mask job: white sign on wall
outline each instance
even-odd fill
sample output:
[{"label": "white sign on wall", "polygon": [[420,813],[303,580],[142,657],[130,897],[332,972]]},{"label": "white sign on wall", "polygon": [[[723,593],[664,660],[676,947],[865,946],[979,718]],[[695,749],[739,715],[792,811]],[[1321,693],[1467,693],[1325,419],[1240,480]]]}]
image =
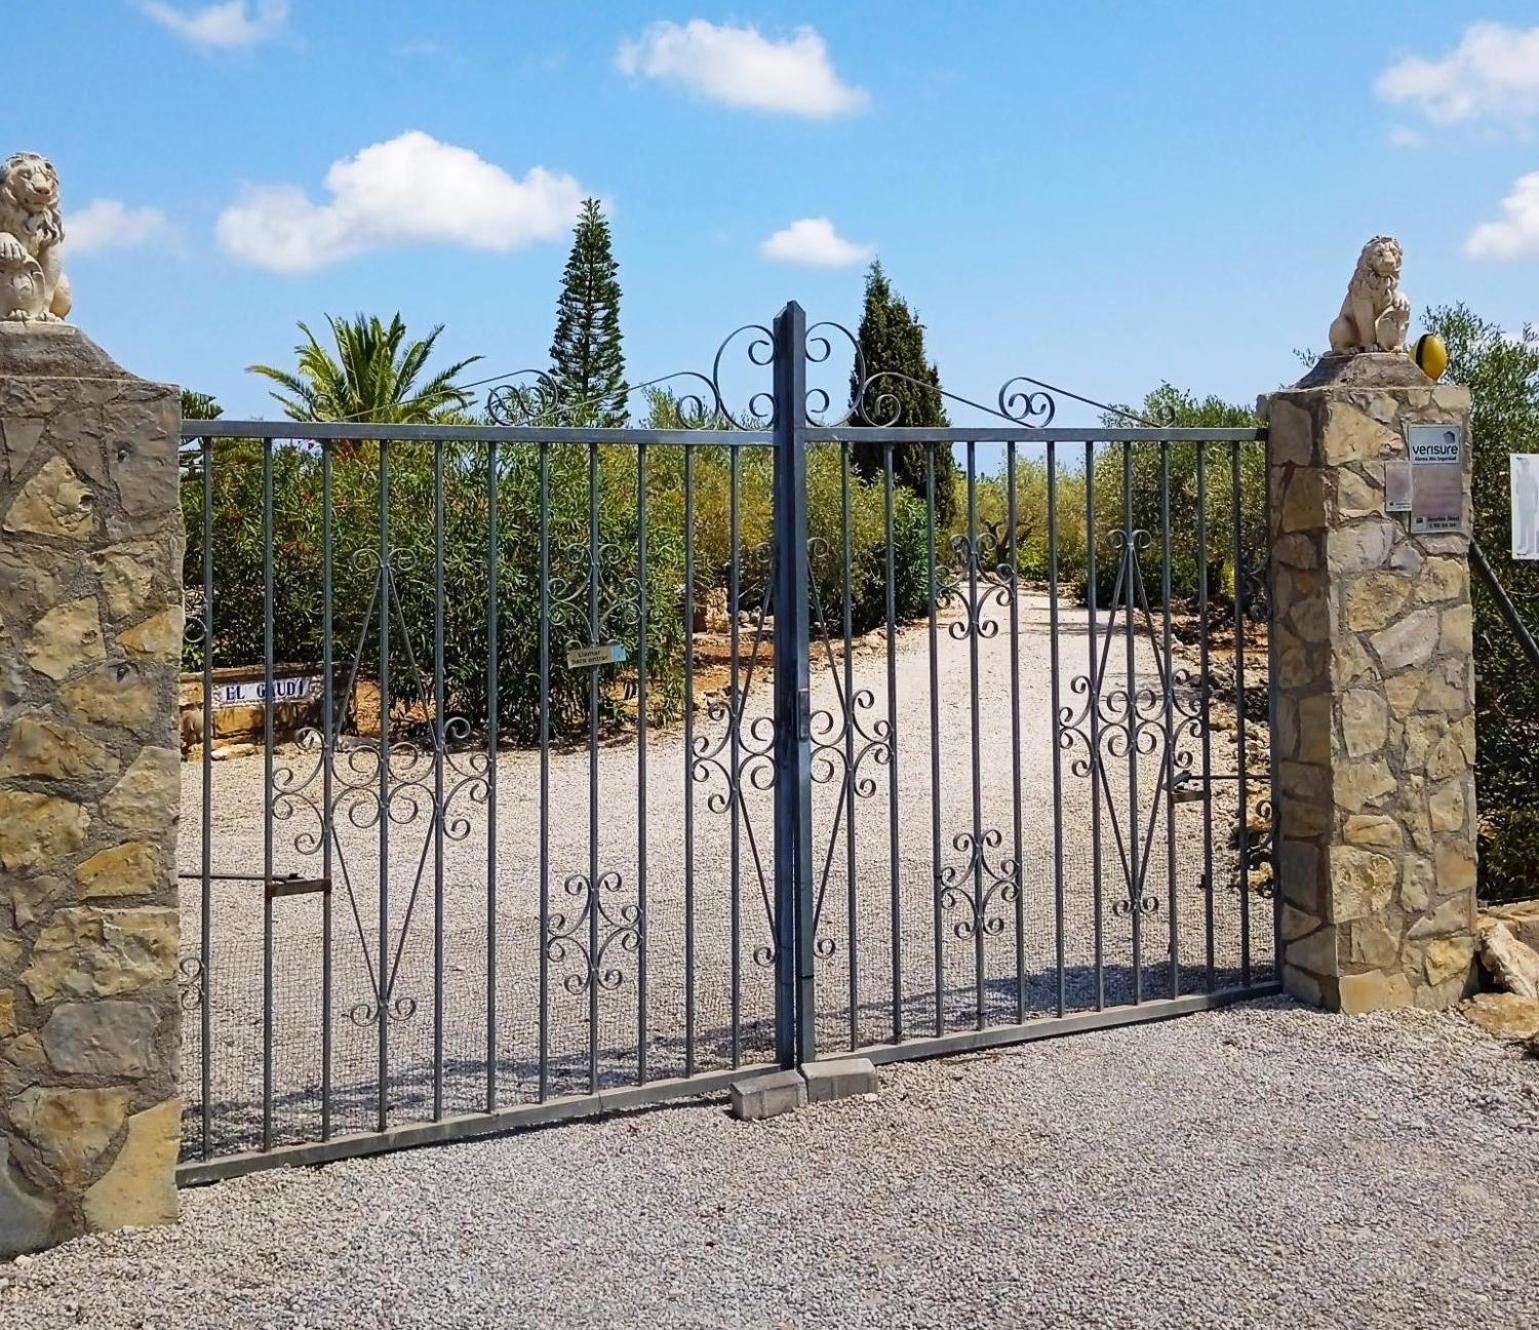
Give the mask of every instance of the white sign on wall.
[{"label": "white sign on wall", "polygon": [[1514,559],[1539,560],[1539,453],[1510,455],[1512,555]]},{"label": "white sign on wall", "polygon": [[[216,684],[212,691],[214,708],[257,706],[264,703],[268,695],[265,679]],[[279,703],[292,703],[309,701],[320,696],[322,681],[319,677],[287,677],[274,679],[272,686],[272,699]]]}]

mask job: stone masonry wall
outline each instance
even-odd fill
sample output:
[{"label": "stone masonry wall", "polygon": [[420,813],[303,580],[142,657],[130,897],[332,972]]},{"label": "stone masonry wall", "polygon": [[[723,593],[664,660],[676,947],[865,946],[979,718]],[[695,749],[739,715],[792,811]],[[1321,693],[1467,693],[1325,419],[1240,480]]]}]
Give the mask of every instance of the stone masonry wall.
[{"label": "stone masonry wall", "polygon": [[80,1232],[170,1221],[177,1214],[174,1175],[179,1140],[176,853],[180,776],[173,717],[182,628],[177,454],[180,404],[175,390],[129,377],[73,327],[0,323],[0,1256],[42,1247]]},{"label": "stone masonry wall", "polygon": [[1407,457],[1407,423],[1462,423],[1466,433],[1463,531],[1469,531],[1468,396],[1463,389],[1433,386],[1402,356],[1363,356],[1333,382],[1275,393],[1264,402],[1271,438],[1271,532],[1275,589],[1280,862],[1286,987],[1307,1001],[1346,1011],[1413,1005],[1438,1009],[1456,1002],[1471,984],[1475,887],[1474,681],[1467,535],[1409,535],[1406,517],[1386,514],[1386,462]]}]

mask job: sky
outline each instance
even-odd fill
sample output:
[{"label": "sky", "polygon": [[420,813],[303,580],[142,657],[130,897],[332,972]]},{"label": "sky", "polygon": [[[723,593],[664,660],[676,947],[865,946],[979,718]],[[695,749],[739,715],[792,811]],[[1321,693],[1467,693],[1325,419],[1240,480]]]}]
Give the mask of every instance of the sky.
[{"label": "sky", "polygon": [[[442,322],[445,357],[483,356],[476,378],[546,364],[572,218],[583,196],[599,196],[612,215],[631,380],[708,367],[721,337],[798,299],[813,320],[858,323],[864,269],[875,255],[920,316],[947,390],[988,403],[1011,375],[1029,375],[1101,400],[1134,401],[1163,380],[1244,403],[1298,374],[1294,348],[1322,348],[1362,243],[1380,231],[1401,237],[1412,308],[1460,300],[1508,329],[1539,318],[1539,4],[1131,1],[745,4],[731,8],[461,0],[65,0],[5,8],[11,50],[53,50],[63,74],[6,99],[0,149],[44,152],[60,173],[76,322],[133,373],[215,394],[231,417],[280,416],[249,363],[292,364],[298,320],[399,311],[415,333]],[[842,394],[849,359],[838,351],[822,381]],[[762,386],[741,356],[743,392]]]}]

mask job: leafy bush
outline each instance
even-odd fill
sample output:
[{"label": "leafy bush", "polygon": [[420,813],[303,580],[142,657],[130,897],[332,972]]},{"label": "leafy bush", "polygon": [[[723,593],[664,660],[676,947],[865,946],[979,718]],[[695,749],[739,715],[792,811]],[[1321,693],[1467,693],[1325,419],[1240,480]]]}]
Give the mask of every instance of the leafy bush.
[{"label": "leafy bush", "polygon": [[[600,559],[601,641],[623,643],[628,664],[601,674],[601,723],[622,720],[639,653],[638,493],[642,451],[630,445],[599,447],[592,472],[587,445],[558,443],[547,450],[550,729],[556,739],[580,735],[589,721],[589,673],[565,666],[567,646],[589,643],[590,491],[596,498]],[[540,586],[539,447],[505,444],[497,449],[497,717],[501,734],[525,744],[539,737]],[[443,532],[443,675],[448,713],[483,727],[488,713],[488,447],[447,442],[441,445]],[[435,645],[435,469],[433,444],[394,441],[388,447],[388,544],[391,554],[390,659],[397,724],[424,721],[432,694]],[[215,665],[260,665],[265,652],[263,443],[220,439],[212,448],[210,525],[215,587],[213,648]],[[272,446],[272,640],[274,662],[314,664],[323,659],[323,459],[319,446],[296,441]],[[343,682],[355,663],[362,679],[379,675],[380,445],[332,447],[331,573],[334,673]],[[773,473],[771,449],[692,446],[696,600],[725,583],[732,558],[731,495],[736,451],[741,606],[761,606],[767,588]],[[646,558],[648,703],[655,719],[675,714],[682,701],[685,573],[684,448],[647,446]],[[819,555],[811,561],[817,593],[831,636],[842,631],[845,529],[838,449],[813,449],[809,457],[809,531]],[[858,633],[885,621],[887,557],[884,487],[864,482],[849,470],[852,617]],[[924,509],[906,491],[894,493],[895,604],[900,621],[926,613],[927,577]],[[189,541],[184,571],[191,615],[200,616],[204,541],[202,476],[196,469],[182,488]],[[202,644],[193,641],[185,652],[187,668],[201,668]]]},{"label": "leafy bush", "polygon": [[[1477,745],[1476,766],[1477,802],[1480,813],[1479,892],[1487,900],[1515,899],[1539,894],[1539,815],[1534,812],[1534,790],[1539,787],[1539,675],[1519,648],[1487,589],[1477,576],[1473,581]],[[1471,390],[1474,532],[1496,573],[1532,631],[1539,632],[1539,564],[1512,560],[1508,454],[1539,450],[1539,329],[1528,325],[1512,337],[1461,305],[1428,310],[1426,326],[1443,338],[1450,352],[1449,378]]]}]

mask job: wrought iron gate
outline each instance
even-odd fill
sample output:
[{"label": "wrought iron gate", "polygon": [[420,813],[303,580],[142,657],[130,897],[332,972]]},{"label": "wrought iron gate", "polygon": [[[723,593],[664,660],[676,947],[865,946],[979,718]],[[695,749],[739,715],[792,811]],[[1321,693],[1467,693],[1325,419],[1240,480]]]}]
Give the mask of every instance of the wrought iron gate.
[{"label": "wrought iron gate", "polygon": [[[653,380],[649,428],[602,428],[540,373],[511,377],[492,392],[484,426],[187,422],[188,630],[184,875],[184,1004],[193,1073],[182,1179],[193,1183],[273,1164],[359,1154],[718,1089],[732,1079],[854,1049],[887,1061],[1177,1014],[1274,990],[1280,903],[1273,888],[1269,680],[1264,559],[1265,437],[1252,429],[1179,429],[1104,407],[1098,426],[1054,426],[1062,391],[1022,377],[986,405],[947,397],[976,421],[934,429],[892,425],[905,381],[856,366],[846,411],[810,380],[853,335],[790,304],[772,324],[738,329],[705,372]],[[734,404],[724,363],[731,348],[767,380]]]}]

